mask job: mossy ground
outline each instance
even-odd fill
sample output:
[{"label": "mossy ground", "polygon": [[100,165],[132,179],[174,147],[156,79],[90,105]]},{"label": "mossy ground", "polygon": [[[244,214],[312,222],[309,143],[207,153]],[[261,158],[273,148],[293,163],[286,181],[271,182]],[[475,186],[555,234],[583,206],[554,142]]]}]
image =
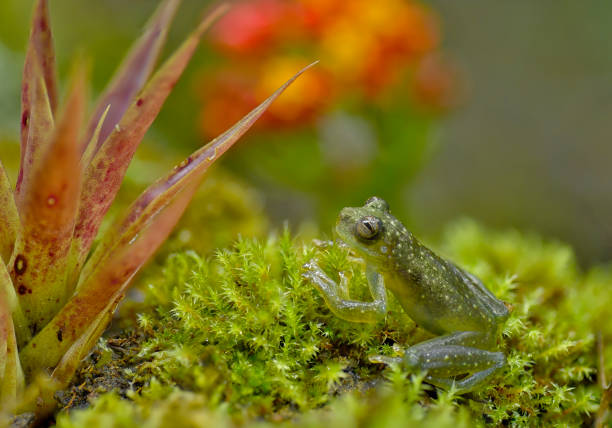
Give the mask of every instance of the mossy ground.
[{"label": "mossy ground", "polygon": [[[334,317],[314,287],[300,279],[300,266],[315,255],[332,277],[341,269],[351,273],[351,296],[368,299],[362,267],[340,248],[317,249],[309,239],[280,232],[268,236],[258,194],[219,169],[208,178],[177,230],[142,275],[111,329],[84,364],[71,388],[57,395],[62,410],[57,414],[57,427],[103,427],[262,426],[279,425],[309,427],[324,426],[401,427],[412,422],[431,427],[506,426],[589,426],[606,415],[612,391],[603,392],[599,373],[612,374],[612,266],[601,266],[585,271],[579,269],[570,247],[514,231],[491,231],[467,220],[453,224],[432,248],[480,277],[488,287],[514,309],[499,335],[499,347],[507,354],[509,365],[483,389],[464,396],[438,391],[422,382],[422,374],[405,372],[399,367],[386,367],[368,362],[369,354],[394,354],[394,346],[405,347],[432,337],[407,318],[392,297],[386,321],[373,325],[349,323]],[[132,193],[137,192],[139,182],[127,180]],[[149,163],[128,177],[139,177]],[[602,345],[598,352],[597,335]]]},{"label": "mossy ground", "polygon": [[[153,267],[140,279],[141,302],[125,305],[120,319],[128,326],[119,336],[103,339],[71,391],[64,392],[62,404],[93,402],[89,408],[58,413],[57,427],[265,426],[273,424],[309,427],[328,425],[382,427],[406,426],[411,420],[425,426],[587,426],[603,416],[610,391],[604,393],[598,377],[602,367],[609,375],[612,368],[612,325],[608,314],[612,299],[612,268],[601,267],[581,272],[569,247],[516,232],[489,231],[468,220],[451,225],[436,250],[480,277],[495,294],[514,308],[500,334],[499,346],[508,356],[508,366],[484,388],[464,396],[438,391],[422,382],[423,375],[370,363],[367,355],[396,352],[394,346],[406,347],[430,337],[404,314],[392,297],[387,320],[373,325],[345,322],[332,315],[316,290],[299,276],[302,264],[316,256],[332,276],[340,270],[351,272],[351,295],[367,299],[367,289],[362,269],[343,249],[332,247],[322,250],[291,237],[288,231],[272,235],[267,239],[242,239],[207,256],[188,250],[168,255],[161,268]],[[120,385],[101,379],[120,377]],[[598,352],[597,336],[604,345]]]}]

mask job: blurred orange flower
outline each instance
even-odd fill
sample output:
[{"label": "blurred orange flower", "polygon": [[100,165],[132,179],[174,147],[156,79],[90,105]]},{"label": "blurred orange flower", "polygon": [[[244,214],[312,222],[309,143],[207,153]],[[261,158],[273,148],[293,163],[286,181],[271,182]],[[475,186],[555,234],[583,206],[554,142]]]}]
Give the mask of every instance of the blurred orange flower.
[{"label": "blurred orange flower", "polygon": [[415,0],[354,0],[343,2],[324,0],[245,0],[235,4],[233,8],[217,25],[211,36],[211,45],[234,63],[231,68],[240,70],[240,75],[228,75],[223,65],[214,71],[203,88],[205,104],[201,116],[201,129],[207,135],[214,135],[254,105],[260,94],[266,93],[297,66],[320,58],[321,64],[288,91],[283,99],[273,106],[258,126],[297,126],[310,123],[319,113],[347,97],[366,99],[373,102],[396,87],[425,55],[436,50],[440,40],[437,19],[429,8]]}]

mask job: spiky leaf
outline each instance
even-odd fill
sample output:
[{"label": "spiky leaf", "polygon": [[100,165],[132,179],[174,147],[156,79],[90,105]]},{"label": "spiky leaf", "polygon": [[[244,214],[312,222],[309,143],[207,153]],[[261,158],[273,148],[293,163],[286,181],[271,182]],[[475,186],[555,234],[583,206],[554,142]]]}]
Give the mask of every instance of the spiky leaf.
[{"label": "spiky leaf", "polygon": [[[87,335],[88,328],[118,295],[122,294],[132,277],[166,238],[186,207],[208,167],[250,128],[272,102],[309,66],[299,72],[283,85],[272,95],[226,132],[190,156],[167,176],[152,185],[131,205],[126,216],[112,226],[88,262],[81,277],[77,291],[57,315],[23,350],[21,354],[26,373],[31,373],[35,368],[54,367],[73,345]],[[36,349],[47,349],[46,353],[40,353]]]},{"label": "spiky leaf", "polygon": [[32,147],[28,148],[30,126],[38,127],[37,121],[46,119],[39,116],[33,118],[33,112],[36,102],[43,102],[43,100],[34,100],[35,85],[40,78],[44,83],[45,103],[49,105],[50,111],[55,111],[57,104],[57,81],[55,73],[55,55],[52,42],[52,34],[49,19],[48,0],[37,0],[34,7],[29,43],[24,66],[21,99],[21,156],[22,166],[17,184],[19,190],[22,175],[25,154],[36,150]]},{"label": "spiky leaf", "polygon": [[[161,4],[142,35],[134,44],[97,103],[96,107],[88,125],[84,142],[93,145],[92,149],[95,153],[100,146],[110,134],[122,117],[138,91],[140,91],[151,73],[167,34],[169,25],[181,0],[167,0]],[[104,111],[110,107],[109,111],[97,138],[91,139]]]},{"label": "spiky leaf", "polygon": [[75,271],[79,270],[96,235],[103,217],[114,199],[130,162],[138,145],[160,110],[163,104],[191,58],[204,32],[226,8],[222,6],[213,10],[156,73],[130,106],[121,120],[94,156],[85,173],[78,217],[74,237],[73,249],[77,263]]}]

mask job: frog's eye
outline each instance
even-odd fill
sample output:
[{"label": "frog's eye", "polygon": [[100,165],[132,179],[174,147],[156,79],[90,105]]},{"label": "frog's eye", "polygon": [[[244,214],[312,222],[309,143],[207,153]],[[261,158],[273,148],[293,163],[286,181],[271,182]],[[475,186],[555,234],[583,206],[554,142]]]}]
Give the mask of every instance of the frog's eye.
[{"label": "frog's eye", "polygon": [[366,216],[359,220],[356,226],[356,231],[359,237],[363,239],[369,240],[375,238],[379,234],[381,227],[381,221],[379,218],[372,216]]}]

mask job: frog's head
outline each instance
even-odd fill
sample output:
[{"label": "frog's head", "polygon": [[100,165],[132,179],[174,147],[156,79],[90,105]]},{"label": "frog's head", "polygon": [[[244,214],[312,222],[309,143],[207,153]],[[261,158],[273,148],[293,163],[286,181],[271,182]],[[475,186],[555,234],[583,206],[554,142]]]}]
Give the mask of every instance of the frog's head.
[{"label": "frog's head", "polygon": [[345,208],[341,211],[337,220],[335,231],[338,237],[361,256],[365,258],[366,262],[374,264],[380,269],[386,269],[399,249],[406,246],[412,239],[412,234],[390,213],[388,203],[379,197],[373,197],[367,200],[363,207],[351,207]]}]

